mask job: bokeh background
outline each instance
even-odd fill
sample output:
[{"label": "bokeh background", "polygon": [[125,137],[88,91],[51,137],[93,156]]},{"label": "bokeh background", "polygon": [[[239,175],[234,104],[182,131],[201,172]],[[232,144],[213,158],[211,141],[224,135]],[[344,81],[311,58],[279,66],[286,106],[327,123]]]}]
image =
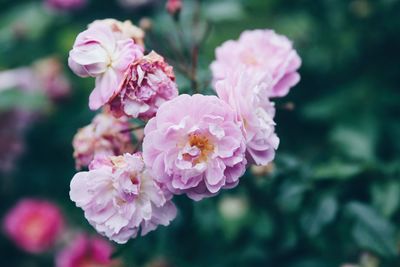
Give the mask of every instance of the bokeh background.
[{"label": "bokeh background", "polygon": [[[168,227],[162,227],[146,236],[130,241],[126,246],[114,246],[125,266],[192,266],[339,267],[346,263],[364,267],[393,267],[400,266],[400,56],[400,0],[202,0],[202,19],[210,21],[212,27],[208,38],[201,47],[199,75],[204,82],[210,79],[209,65],[213,59],[215,48],[227,39],[236,39],[244,29],[271,28],[291,38],[303,62],[300,72],[302,80],[285,98],[277,101],[277,131],[281,141],[274,164],[263,170],[249,170],[237,188],[222,192],[219,196],[194,203],[182,196],[175,199],[179,209],[178,218]],[[165,1],[132,1],[123,5],[116,0],[92,0],[79,10],[57,11],[44,6],[43,1],[0,0],[0,71],[37,65],[37,60],[51,56],[58,59],[71,85],[70,93],[54,97],[41,90],[20,90],[14,87],[0,92],[0,219],[21,198],[32,197],[50,200],[60,206],[70,229],[95,234],[80,210],[68,199],[69,183],[75,172],[71,141],[77,129],[89,123],[95,114],[88,109],[88,97],[94,81],[75,77],[67,66],[68,53],[76,36],[93,20],[110,17],[121,20],[129,19],[138,24],[143,17],[151,19],[153,36],[172,33],[173,22],[164,8]],[[0,237],[0,267],[37,267],[54,266],[54,256],[58,248],[39,255],[26,254],[1,232]],[[182,17],[189,16],[194,2],[185,0]],[[169,52],[162,42],[154,42],[147,47],[161,49],[160,54]],[[181,90],[188,90],[190,83],[179,75],[178,82]],[[45,72],[55,68],[52,64]],[[18,79],[23,83],[23,75]]]}]

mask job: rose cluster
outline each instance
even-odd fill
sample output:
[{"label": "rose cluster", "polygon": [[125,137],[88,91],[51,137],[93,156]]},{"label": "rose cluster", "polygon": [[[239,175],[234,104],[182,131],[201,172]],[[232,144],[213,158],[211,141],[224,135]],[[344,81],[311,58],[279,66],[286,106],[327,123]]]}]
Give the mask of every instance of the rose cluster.
[{"label": "rose cluster", "polygon": [[[245,31],[237,41],[227,41],[216,50],[216,59],[211,65],[215,95],[193,94],[179,94],[173,69],[162,56],[153,51],[147,53],[144,45],[145,33],[128,21],[122,22],[110,19],[95,21],[87,29],[78,35],[69,56],[69,66],[78,76],[95,78],[95,86],[89,97],[89,106],[92,110],[103,109],[92,123],[79,131],[74,140],[74,155],[79,168],[88,166],[88,170],[77,173],[72,180],[70,196],[77,206],[83,209],[87,220],[98,232],[119,243],[124,243],[138,234],[144,235],[159,225],[168,225],[176,215],[176,208],[172,201],[173,195],[184,194],[196,201],[218,194],[221,190],[235,187],[250,164],[265,166],[274,159],[279,142],[275,129],[275,106],[272,98],[285,96],[293,86],[299,82],[300,77],[297,71],[302,62],[289,39],[270,30]],[[145,127],[142,134],[136,133],[141,124]]]}]

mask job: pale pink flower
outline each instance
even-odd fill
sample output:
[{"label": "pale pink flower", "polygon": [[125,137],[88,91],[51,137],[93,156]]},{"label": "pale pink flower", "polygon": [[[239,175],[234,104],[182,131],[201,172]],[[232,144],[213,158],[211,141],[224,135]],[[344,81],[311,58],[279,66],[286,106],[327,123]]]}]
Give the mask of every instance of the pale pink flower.
[{"label": "pale pink flower", "polygon": [[229,40],[216,49],[216,60],[211,64],[211,68],[213,75],[213,80],[214,84],[219,80],[223,79],[230,73],[234,72],[238,67],[244,65],[246,69],[255,73],[260,72],[262,73],[269,72],[272,77],[272,88],[269,97],[280,97],[284,96],[289,92],[290,88],[297,84],[300,80],[300,76],[297,71],[301,64],[301,60],[297,53],[293,48],[291,41],[285,36],[276,34],[273,30],[255,30],[243,32],[238,40]]},{"label": "pale pink flower", "polygon": [[141,236],[157,228],[158,225],[168,225],[172,219],[176,217],[176,209],[174,204],[170,200],[171,196],[165,194],[160,186],[153,178],[152,174],[145,167],[141,154],[125,154],[122,156],[105,158],[94,161],[91,165],[91,169],[87,172],[80,172],[75,175],[71,182],[71,187],[70,196],[77,206],[84,210],[86,218],[93,227],[101,234],[118,243],[125,243],[131,238],[136,237],[141,228]]},{"label": "pale pink flower", "polygon": [[145,136],[143,146],[143,154],[146,165],[152,169],[156,178],[175,194],[184,193],[194,200],[199,200],[205,197],[216,195],[222,188],[231,188],[237,185],[240,177],[244,174],[246,164],[244,139],[239,125],[235,122],[235,113],[226,103],[214,96],[206,96],[198,94],[192,96],[186,95],[181,95],[176,98],[164,103],[159,109],[156,116],[149,121],[145,128]]},{"label": "pale pink flower", "polygon": [[0,72],[0,92],[6,90],[15,89],[30,93],[37,92],[41,92],[53,100],[58,100],[67,96],[70,92],[71,88],[70,83],[66,76],[65,77],[63,66],[57,58],[53,57],[47,57],[34,62],[31,67],[21,67]]},{"label": "pale pink flower", "polygon": [[45,0],[45,4],[51,8],[53,9],[60,10],[69,10],[78,9],[82,7],[86,4],[86,0]]},{"label": "pale pink flower", "polygon": [[80,234],[70,243],[57,254],[56,259],[56,267],[114,267],[119,266],[118,261],[112,260],[111,257],[113,249],[112,245],[107,241],[97,237],[89,237],[86,235]]},{"label": "pale pink flower", "polygon": [[78,131],[73,140],[74,153],[74,157],[76,161],[76,168],[80,169],[85,166],[88,166],[93,159],[97,157],[110,156],[117,156],[126,153],[133,152],[134,148],[132,144],[132,140],[130,130],[129,130],[132,126],[127,119],[124,117],[117,119],[106,113],[100,113],[94,117],[91,123]]},{"label": "pale pink flower", "polygon": [[241,124],[246,143],[246,148],[247,156],[250,162],[254,162],[258,165],[266,165],[274,159],[275,151],[279,144],[279,140],[275,132],[275,124],[273,120],[275,113],[274,104],[269,101],[268,97],[271,86],[270,78],[266,75],[259,75],[262,73],[254,73],[248,70],[238,70],[226,76],[228,77],[216,83],[216,89],[218,96],[232,107],[236,113],[237,119]]},{"label": "pale pink flower", "polygon": [[97,24],[107,24],[111,29],[118,39],[122,39],[129,38],[133,39],[135,43],[143,47],[144,47],[144,43],[145,33],[142,29],[133,24],[130,20],[120,21],[114,19],[108,18],[109,19],[97,20],[92,23],[88,25],[90,27]]},{"label": "pale pink flower", "polygon": [[49,57],[36,61],[33,66],[34,73],[36,78],[39,79],[40,89],[42,89],[49,98],[56,100],[61,99],[65,97],[69,94],[71,90],[71,86],[69,81],[65,75],[63,66],[58,58],[54,57]]},{"label": "pale pink flower", "polygon": [[85,77],[96,77],[96,85],[89,98],[89,107],[93,110],[98,109],[106,103],[117,93],[125,73],[131,62],[142,56],[142,47],[134,44],[133,40],[129,38],[124,38],[120,39],[115,35],[110,26],[106,23],[95,23],[86,30],[78,35],[72,49],[69,54],[69,66],[78,76]]},{"label": "pale pink flower", "polygon": [[122,84],[118,94],[110,101],[107,107],[115,116],[120,116],[124,115],[135,118],[147,120],[153,117],[162,103],[178,96],[178,91],[173,70],[173,68],[165,62],[163,57],[152,51],[152,52],[131,64],[126,73]]},{"label": "pale pink flower", "polygon": [[40,253],[45,251],[53,246],[63,228],[64,222],[62,215],[58,207],[54,204],[46,201],[33,199],[23,199],[18,202],[6,215],[4,222],[4,228],[7,236],[15,242],[19,247],[28,252],[33,253]]}]

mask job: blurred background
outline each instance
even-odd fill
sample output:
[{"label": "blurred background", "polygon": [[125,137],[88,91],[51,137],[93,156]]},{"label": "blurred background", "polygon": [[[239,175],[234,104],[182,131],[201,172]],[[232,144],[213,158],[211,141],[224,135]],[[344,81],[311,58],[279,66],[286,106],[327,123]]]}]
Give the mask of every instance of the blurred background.
[{"label": "blurred background", "polygon": [[[283,267],[337,267],[342,266],[375,267],[400,267],[400,68],[400,0],[202,0],[202,19],[210,23],[209,35],[200,49],[199,75],[206,85],[211,76],[208,66],[214,58],[214,49],[227,39],[236,39],[244,29],[271,28],[291,39],[303,61],[300,71],[302,80],[286,97],[277,101],[277,130],[281,143],[274,163],[265,168],[250,168],[237,188],[223,192],[216,197],[197,202],[190,201],[184,197],[176,197],[179,214],[169,227],[162,227],[144,237],[132,240],[125,246],[113,245],[119,262],[125,266],[165,267],[170,266],[260,266]],[[75,207],[68,194],[70,181],[75,172],[71,141],[76,131],[90,122],[95,113],[88,109],[88,96],[93,86],[93,80],[77,78],[67,67],[67,57],[76,36],[93,20],[102,18],[129,19],[147,29],[154,40],[145,45],[150,49],[155,48],[160,54],[168,53],[168,48],[157,37],[171,33],[174,22],[165,9],[165,0],[88,0],[85,4],[65,7],[39,0],[0,0],[0,219],[22,199],[31,198],[49,201],[59,208],[64,219],[64,238],[43,253],[30,253],[20,247],[2,231],[0,235],[0,267],[36,267],[55,266],[55,255],[71,242],[74,232],[96,235],[83,216],[82,210]],[[185,31],[184,19],[193,12],[194,1],[183,0],[182,25]],[[177,73],[180,91],[189,90],[190,83]],[[70,267],[97,266],[104,267],[117,265],[97,264]]]}]

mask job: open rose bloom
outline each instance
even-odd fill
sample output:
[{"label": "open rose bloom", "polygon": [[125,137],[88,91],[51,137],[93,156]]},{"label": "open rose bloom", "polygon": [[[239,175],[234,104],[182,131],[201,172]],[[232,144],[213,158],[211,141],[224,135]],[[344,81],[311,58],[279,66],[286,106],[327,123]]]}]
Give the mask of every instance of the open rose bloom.
[{"label": "open rose bloom", "polygon": [[61,212],[57,206],[47,201],[32,199],[23,199],[17,203],[15,207],[8,212],[4,220],[4,228],[6,235],[16,243],[19,247],[28,252],[33,253],[41,253],[51,248],[57,240],[63,228],[64,222]]},{"label": "open rose bloom", "polygon": [[301,60],[297,53],[293,48],[291,42],[287,37],[277,34],[272,30],[255,30],[243,32],[238,41],[229,40],[216,49],[216,59],[211,65],[213,76],[214,85],[219,80],[225,79],[228,74],[236,71],[238,67],[243,66],[254,73],[264,73],[268,72],[271,76],[272,80],[272,88],[269,97],[281,97],[287,95],[290,89],[299,82],[300,76],[297,71],[301,64]]},{"label": "open rose bloom", "polygon": [[110,243],[98,237],[90,237],[84,234],[80,234],[71,242],[57,254],[56,259],[56,267],[114,267],[121,266],[118,261],[111,259],[113,248]]},{"label": "open rose bloom", "polygon": [[153,230],[159,225],[168,225],[171,220],[175,218],[176,214],[176,209],[174,205],[170,200],[170,195],[164,193],[161,187],[153,177],[151,172],[145,166],[141,154],[125,154],[122,156],[105,158],[96,160],[90,165],[91,169],[87,172],[80,172],[75,175],[71,182],[70,196],[77,206],[82,208],[89,223],[95,227],[98,232],[116,242],[121,243],[125,243],[131,238],[135,238],[141,228],[142,236]]},{"label": "open rose bloom", "polygon": [[94,158],[106,156],[116,156],[125,153],[131,153],[134,151],[134,147],[132,143],[132,137],[129,129],[131,125],[126,118],[121,118],[118,120],[109,114],[105,113],[100,113],[93,119],[92,123],[80,129],[73,139],[74,155],[76,162],[76,168],[80,169],[89,165]]},{"label": "open rose bloom", "polygon": [[227,75],[227,78],[216,83],[216,89],[218,96],[232,107],[235,111],[237,120],[240,122],[246,142],[247,150],[247,156],[250,162],[259,165],[266,165],[274,159],[276,150],[279,144],[279,140],[275,132],[275,123],[273,119],[275,112],[274,104],[268,100],[268,96],[272,90],[271,83],[271,78],[267,75],[263,75],[260,73],[253,73],[243,69]]},{"label": "open rose bloom", "polygon": [[89,26],[87,30],[79,34],[69,55],[69,66],[78,76],[85,77],[92,77],[96,78],[96,85],[90,96],[89,103],[90,108],[94,110],[99,108],[108,102],[114,96],[118,93],[118,88],[124,77],[124,74],[131,62],[143,55],[143,48],[135,44],[133,40],[124,36],[118,32],[113,31],[113,27],[105,23],[95,23]]},{"label": "open rose bloom", "polygon": [[197,200],[217,194],[222,188],[231,188],[237,185],[240,177],[244,174],[246,164],[245,153],[245,142],[240,128],[235,120],[235,114],[231,107],[221,100],[214,96],[206,96],[197,94],[192,96],[182,95],[162,105],[154,118],[150,120],[145,129],[145,136],[143,146],[143,154],[145,162],[153,171],[157,179],[166,185],[172,193],[186,193],[190,198]]},{"label": "open rose bloom", "polygon": [[147,120],[153,117],[161,104],[177,96],[178,92],[172,67],[165,62],[163,57],[152,51],[152,52],[131,64],[126,73],[118,93],[110,102],[108,109],[117,117],[125,115],[131,117]]}]

